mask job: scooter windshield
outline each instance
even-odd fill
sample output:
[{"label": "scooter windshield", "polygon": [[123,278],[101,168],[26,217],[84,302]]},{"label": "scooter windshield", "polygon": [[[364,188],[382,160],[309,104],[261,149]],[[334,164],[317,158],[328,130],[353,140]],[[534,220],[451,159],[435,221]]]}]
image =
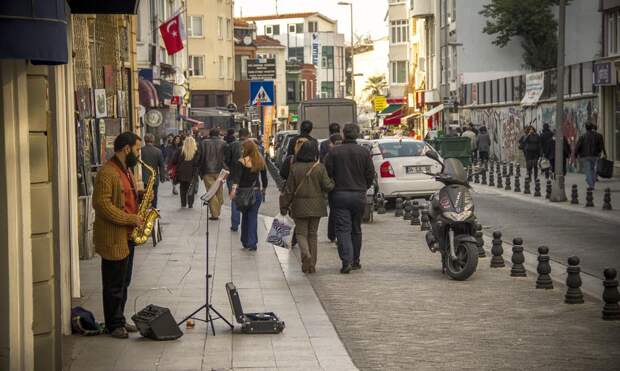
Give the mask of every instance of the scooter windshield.
[{"label": "scooter windshield", "polygon": [[467,184],[467,174],[465,169],[460,160],[453,158],[449,158],[444,160],[444,164],[443,173],[451,177],[453,183],[459,183],[465,185]]}]

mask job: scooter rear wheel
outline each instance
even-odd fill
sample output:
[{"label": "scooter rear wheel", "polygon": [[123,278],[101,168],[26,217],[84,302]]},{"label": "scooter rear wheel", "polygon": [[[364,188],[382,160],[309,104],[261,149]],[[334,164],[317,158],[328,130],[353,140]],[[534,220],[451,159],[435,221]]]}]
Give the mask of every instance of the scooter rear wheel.
[{"label": "scooter rear wheel", "polygon": [[444,254],[444,266],[449,277],[455,280],[462,281],[467,279],[477,270],[478,256],[478,252],[477,245],[472,242],[461,242],[456,248],[455,254],[457,258],[456,261],[452,259],[449,254]]}]

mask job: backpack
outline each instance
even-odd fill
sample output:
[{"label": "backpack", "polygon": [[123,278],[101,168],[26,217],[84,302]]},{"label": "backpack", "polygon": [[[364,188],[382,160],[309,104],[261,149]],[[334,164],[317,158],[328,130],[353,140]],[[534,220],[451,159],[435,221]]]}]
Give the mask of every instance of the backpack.
[{"label": "backpack", "polygon": [[105,332],[103,325],[97,322],[93,314],[89,311],[79,306],[78,306],[71,309],[71,323],[72,333],[77,333],[84,336],[90,336],[99,335]]}]

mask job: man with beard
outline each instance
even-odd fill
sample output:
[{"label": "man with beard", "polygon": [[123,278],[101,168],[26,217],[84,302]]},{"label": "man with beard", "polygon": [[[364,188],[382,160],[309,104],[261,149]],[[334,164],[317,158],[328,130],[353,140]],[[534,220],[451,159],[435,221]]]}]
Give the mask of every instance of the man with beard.
[{"label": "man with beard", "polygon": [[128,337],[128,332],[137,332],[136,326],[127,323],[124,314],[124,310],[127,299],[127,291],[131,280],[133,264],[134,248],[135,244],[129,239],[134,227],[139,226],[144,222],[137,214],[139,205],[132,169],[138,162],[138,157],[140,153],[141,138],[132,132],[126,132],[119,135],[114,142],[114,156],[101,167],[96,177],[93,195],[93,207],[95,211],[95,219],[93,229],[95,250],[101,257],[101,261],[103,305],[106,328],[111,336],[123,339]]}]

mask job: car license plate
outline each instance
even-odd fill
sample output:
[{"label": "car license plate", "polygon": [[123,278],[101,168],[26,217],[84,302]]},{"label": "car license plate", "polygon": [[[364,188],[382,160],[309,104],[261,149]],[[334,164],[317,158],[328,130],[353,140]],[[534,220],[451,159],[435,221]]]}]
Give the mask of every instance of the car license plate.
[{"label": "car license plate", "polygon": [[430,172],[430,166],[406,166],[406,174],[410,175],[413,174],[421,174],[425,172]]}]

